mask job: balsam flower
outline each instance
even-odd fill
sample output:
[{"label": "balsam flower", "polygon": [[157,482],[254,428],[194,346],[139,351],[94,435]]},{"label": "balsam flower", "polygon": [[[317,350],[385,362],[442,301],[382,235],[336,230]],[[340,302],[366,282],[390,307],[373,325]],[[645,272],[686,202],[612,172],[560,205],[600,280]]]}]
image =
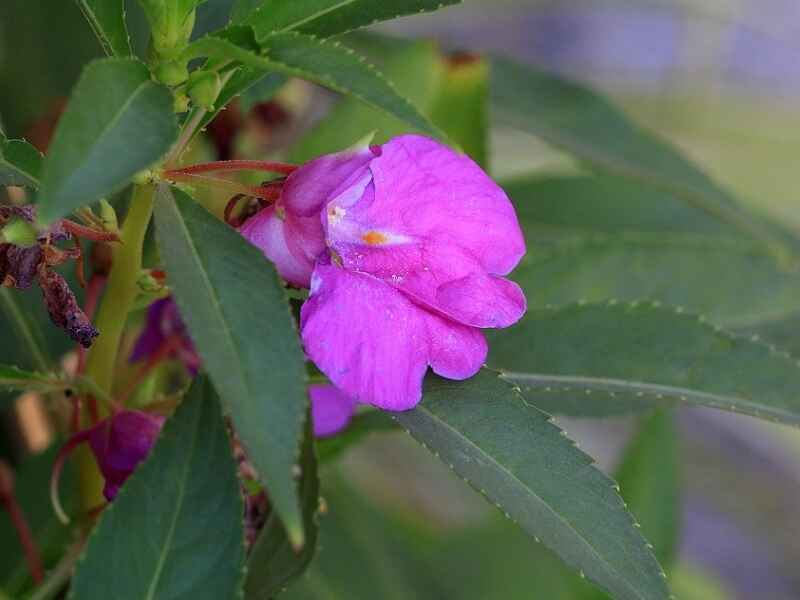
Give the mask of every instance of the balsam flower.
[{"label": "balsam flower", "polygon": [[420,402],[422,379],[429,365],[436,374],[452,379],[465,379],[478,372],[487,354],[487,343],[480,329],[509,327],[523,316],[527,304],[520,287],[505,278],[525,253],[525,244],[513,207],[504,192],[469,158],[425,137],[407,134],[382,145],[318,158],[288,175],[278,201],[245,223],[239,231],[274,261],[280,274],[292,284],[310,287],[310,296],[301,309],[301,333],[306,353],[346,396],[389,410],[406,410]]}]

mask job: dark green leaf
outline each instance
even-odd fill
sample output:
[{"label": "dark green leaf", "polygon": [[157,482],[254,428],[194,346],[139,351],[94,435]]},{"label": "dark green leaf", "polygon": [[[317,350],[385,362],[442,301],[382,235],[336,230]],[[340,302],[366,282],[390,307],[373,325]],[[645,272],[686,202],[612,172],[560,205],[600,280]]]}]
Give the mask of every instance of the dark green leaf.
[{"label": "dark green leaf", "polygon": [[240,597],[244,573],[243,509],[236,468],[217,398],[211,385],[205,378],[198,378],[165,428],[150,455],[123,486],[114,502],[105,509],[76,568],[69,595],[70,600],[103,598],[128,599],[186,598],[215,600]]},{"label": "dark green leaf", "polygon": [[157,240],[179,307],[205,365],[218,388],[249,457],[269,491],[270,501],[287,527],[293,546],[300,546],[304,537],[292,470],[296,463],[307,403],[304,361],[295,324],[274,268],[258,249],[248,243],[234,230],[215,218],[183,192],[162,186],[159,190],[155,211]]},{"label": "dark green leaf", "polygon": [[[329,114],[291,149],[289,156],[293,162],[303,162],[324,154],[340,151],[374,131],[373,143],[380,144],[397,135],[408,132],[412,129],[403,121],[356,99],[344,97]],[[439,89],[443,71],[439,52],[435,44],[428,42],[417,42],[396,48],[386,49],[381,53],[381,70],[423,114],[428,114]]]},{"label": "dark green leaf", "polygon": [[295,30],[323,37],[327,37],[340,34],[382,21],[393,19],[402,16],[434,11],[448,5],[457,4],[461,0],[382,0],[378,2],[371,0],[274,0],[257,3],[252,0],[240,0],[233,12],[234,22],[241,22],[252,25],[257,35],[261,38],[278,31]]},{"label": "dark green leaf", "polygon": [[317,516],[320,501],[319,494],[319,480],[317,472],[317,460],[314,449],[314,438],[309,414],[305,429],[299,464],[301,469],[300,490],[305,536],[304,547],[298,553],[293,549],[288,539],[285,527],[274,513],[270,515],[251,551],[248,561],[248,572],[245,584],[246,599],[260,599],[269,600],[285,588],[290,581],[299,575],[307,568],[315,553],[318,533]]},{"label": "dark green leaf", "polygon": [[177,137],[178,130],[173,112],[171,93],[165,88],[151,81],[149,71],[143,63],[133,59],[103,59],[89,64],[74,90],[66,110],[60,121],[44,163],[40,199],[40,218],[48,222],[65,215],[83,205],[89,204],[122,187],[137,172],[153,164],[166,153]]},{"label": "dark green leaf", "polygon": [[19,301],[22,299],[20,291],[0,287],[0,314],[3,320],[14,333],[16,351],[14,356],[8,356],[5,360],[23,360],[26,367],[44,371],[48,370],[50,363],[44,339],[39,322],[31,313],[24,304]]},{"label": "dark green leaf", "polygon": [[262,41],[262,46],[273,69],[286,75],[303,78],[358,99],[403,121],[412,127],[435,137],[442,137],[442,133],[434,126],[405,98],[399,95],[395,88],[373,67],[352,51],[335,42],[327,42],[310,36],[294,33],[272,34]]},{"label": "dark green leaf", "polygon": [[[73,528],[63,525],[56,517],[47,492],[54,462],[61,443],[57,442],[43,452],[25,457],[15,469],[14,478],[14,492],[19,505],[38,545],[46,569],[51,569],[58,563],[68,545],[73,543]],[[3,583],[3,587],[15,600],[24,597],[23,592],[34,586],[18,539],[18,535],[6,511],[2,510],[0,514],[0,538],[4,540],[0,548],[0,579]],[[78,506],[78,476],[73,464],[69,460],[65,465],[60,477],[60,499],[68,513],[72,513]]]},{"label": "dark green leaf", "polygon": [[132,55],[129,37],[125,21],[125,6],[124,0],[75,0],[98,38],[103,49],[107,55],[122,57]]},{"label": "dark green leaf", "polygon": [[782,256],[796,250],[797,242],[782,230],[739,207],[731,196],[666,141],[636,125],[606,99],[578,84],[567,81],[547,72],[496,58],[492,64],[491,102],[494,115],[502,122],[529,132],[571,153],[597,170],[634,179],[666,190],[767,245]]},{"label": "dark green leaf", "polygon": [[592,459],[580,451],[546,415],[528,404],[513,387],[506,384],[493,372],[484,371],[468,381],[454,382],[432,377],[427,381],[422,403],[413,410],[394,414],[396,420],[431,451],[529,533],[554,551],[567,563],[619,599],[669,598],[669,593],[662,571],[615,491],[615,484],[592,465]]},{"label": "dark green leaf", "polygon": [[474,160],[486,170],[488,166],[488,137],[489,133],[488,112],[488,61],[478,56],[457,56],[443,59],[446,66],[436,99],[431,110],[430,118],[438,126]]},{"label": "dark green leaf", "polygon": [[[647,185],[611,177],[579,177],[518,178],[503,185],[513,200],[528,242],[528,253],[512,277],[522,285],[532,305],[562,304],[578,300],[597,301],[609,299],[628,300],[650,298],[685,307],[692,312],[708,315],[716,322],[729,326],[739,326],[773,318],[795,310],[800,289],[800,275],[779,261],[759,243],[747,238],[671,195]],[[714,273],[713,285],[709,285],[708,273]]]},{"label": "dark green leaf", "polygon": [[680,484],[679,453],[677,433],[672,412],[660,410],[644,419],[641,427],[626,449],[615,477],[620,486],[621,494],[629,509],[641,525],[643,534],[653,546],[653,550],[660,563],[669,571],[674,562],[680,535]]},{"label": "dark green leaf", "polygon": [[0,185],[5,186],[13,185],[34,188],[39,188],[39,178],[41,170],[42,156],[35,147],[23,140],[9,140],[0,132]]},{"label": "dark green leaf", "polygon": [[623,304],[611,302],[602,304],[574,305],[560,308],[531,310],[518,325],[500,333],[492,333],[488,363],[505,371],[504,377],[520,386],[529,402],[541,407],[540,399],[547,401],[547,409],[555,413],[562,398],[578,407],[582,398],[589,414],[596,413],[609,400],[666,404],[682,402],[737,412],[790,424],[800,424],[800,369],[795,359],[786,353],[752,339],[733,335],[679,309],[661,307],[659,303],[637,302]]}]

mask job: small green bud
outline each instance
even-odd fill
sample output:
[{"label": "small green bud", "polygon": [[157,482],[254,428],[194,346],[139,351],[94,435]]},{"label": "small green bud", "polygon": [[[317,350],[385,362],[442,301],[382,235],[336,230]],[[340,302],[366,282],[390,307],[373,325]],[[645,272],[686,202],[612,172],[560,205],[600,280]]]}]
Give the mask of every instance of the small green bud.
[{"label": "small green bud", "polygon": [[190,106],[190,99],[185,93],[181,92],[175,92],[173,99],[173,110],[176,114],[180,114],[184,113],[188,111]]},{"label": "small green bud", "polygon": [[105,230],[111,232],[119,232],[119,227],[118,218],[115,210],[111,204],[105,199],[100,199],[100,216]]},{"label": "small green bud", "polygon": [[132,182],[137,185],[146,185],[154,181],[154,177],[153,173],[151,169],[146,169],[136,173],[132,178]]},{"label": "small green bud", "polygon": [[168,86],[173,87],[177,86],[183,83],[188,79],[189,75],[188,69],[186,63],[178,60],[159,63],[155,70],[155,76],[158,81]]},{"label": "small green bud", "polygon": [[15,218],[3,227],[2,232],[3,241],[24,248],[30,247],[36,245],[38,236],[37,232],[33,225],[25,220],[20,218]]},{"label": "small green bud", "polygon": [[160,281],[152,275],[150,270],[142,270],[137,279],[137,286],[141,292],[151,294],[163,292],[164,288],[163,282]]},{"label": "small green bud", "polygon": [[222,88],[222,83],[219,74],[215,72],[201,71],[195,71],[190,77],[187,87],[187,92],[193,103],[198,106],[207,110],[212,110]]}]

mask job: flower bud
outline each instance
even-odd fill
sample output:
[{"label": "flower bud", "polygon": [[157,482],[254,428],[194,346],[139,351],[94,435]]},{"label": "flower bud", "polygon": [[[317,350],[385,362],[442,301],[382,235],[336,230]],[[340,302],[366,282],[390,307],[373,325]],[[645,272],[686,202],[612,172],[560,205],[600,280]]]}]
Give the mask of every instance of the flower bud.
[{"label": "flower bud", "polygon": [[166,85],[172,87],[178,86],[187,80],[189,76],[188,68],[185,62],[178,60],[159,63],[155,70],[155,76],[157,80]]},{"label": "flower bud", "polygon": [[212,110],[222,88],[222,83],[218,73],[214,72],[200,71],[192,74],[189,80],[187,88],[187,92],[193,103],[203,109]]}]

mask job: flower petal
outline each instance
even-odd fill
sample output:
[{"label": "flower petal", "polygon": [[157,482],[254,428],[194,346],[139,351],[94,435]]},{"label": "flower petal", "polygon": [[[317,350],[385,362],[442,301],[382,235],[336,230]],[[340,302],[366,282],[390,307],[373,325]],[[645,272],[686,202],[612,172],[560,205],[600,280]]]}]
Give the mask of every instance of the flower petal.
[{"label": "flower petal", "polygon": [[328,201],[337,194],[338,190],[349,187],[349,181],[357,179],[365,172],[369,163],[375,156],[372,150],[366,147],[322,156],[307,163],[289,175],[282,189],[281,202],[285,207],[287,212],[295,216],[308,217],[317,216]]},{"label": "flower petal", "polygon": [[424,313],[401,294],[377,279],[321,262],[315,270],[312,281],[311,296],[301,308],[301,331],[306,353],[337,387],[357,400],[390,410],[404,410],[415,406],[421,398],[421,382],[427,367],[428,346]]},{"label": "flower petal", "polygon": [[429,363],[433,371],[443,377],[456,380],[462,380],[471,377],[477,373],[485,361],[488,351],[488,345],[483,334],[479,329],[459,324],[430,313],[427,320],[430,345]]},{"label": "flower petal", "polygon": [[309,388],[314,435],[318,437],[326,437],[334,435],[346,427],[352,418],[357,405],[357,401],[345,394],[331,384],[313,384]]},{"label": "flower petal", "polygon": [[274,263],[280,275],[290,283],[302,287],[308,287],[313,267],[313,259],[308,257],[302,250],[302,240],[295,239],[295,232],[299,231],[310,239],[312,244],[321,243],[322,237],[321,226],[318,231],[319,243],[314,240],[313,227],[306,229],[301,221],[298,228],[288,228],[285,221],[279,217],[275,208],[271,206],[263,209],[244,223],[239,230],[243,237],[262,251],[266,258]]}]

